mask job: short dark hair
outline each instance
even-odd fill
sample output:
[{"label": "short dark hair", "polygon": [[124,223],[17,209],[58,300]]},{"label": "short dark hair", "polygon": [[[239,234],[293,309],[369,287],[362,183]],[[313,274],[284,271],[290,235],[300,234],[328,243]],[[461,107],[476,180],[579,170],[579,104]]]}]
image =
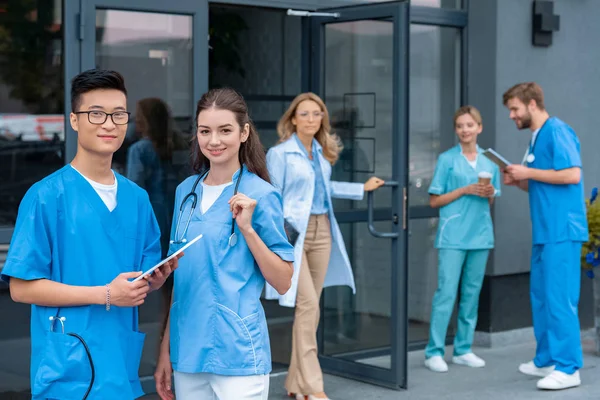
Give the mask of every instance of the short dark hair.
[{"label": "short dark hair", "polygon": [[541,110],[545,110],[544,100],[544,96],[542,88],[535,82],[527,82],[521,83],[515,85],[505,92],[503,96],[503,104],[506,105],[510,99],[517,98],[527,106],[531,100],[535,100],[538,108]]},{"label": "short dark hair", "polygon": [[119,73],[111,70],[97,69],[91,69],[81,73],[74,77],[71,83],[71,107],[73,112],[77,111],[81,105],[81,96],[88,92],[99,89],[114,89],[122,92],[127,95],[123,76]]}]

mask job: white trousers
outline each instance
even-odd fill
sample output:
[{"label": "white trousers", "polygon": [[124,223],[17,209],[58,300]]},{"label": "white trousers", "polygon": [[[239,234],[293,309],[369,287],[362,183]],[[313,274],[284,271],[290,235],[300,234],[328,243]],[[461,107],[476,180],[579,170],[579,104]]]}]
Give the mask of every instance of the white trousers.
[{"label": "white trousers", "polygon": [[269,374],[263,375],[241,376],[227,376],[205,373],[185,373],[174,371],[174,378],[176,400],[268,400],[269,384]]}]

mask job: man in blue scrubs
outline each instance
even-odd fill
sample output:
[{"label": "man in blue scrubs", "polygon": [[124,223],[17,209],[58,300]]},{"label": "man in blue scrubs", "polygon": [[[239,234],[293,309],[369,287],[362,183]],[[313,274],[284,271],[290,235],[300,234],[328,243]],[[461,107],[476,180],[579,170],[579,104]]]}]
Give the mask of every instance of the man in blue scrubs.
[{"label": "man in blue scrubs", "polygon": [[33,399],[133,399],[143,395],[138,373],[145,334],[138,332],[138,306],[142,304],[149,291],[158,289],[177,265],[176,261],[163,266],[149,278],[134,282],[130,281],[160,260],[160,232],[146,192],[111,169],[112,158],[123,142],[129,117],[123,77],[115,71],[89,70],[75,77],[72,82],[72,110],[69,122],[78,135],[77,153],[71,163],[33,185],[22,199],[7,258],[1,278],[9,283],[12,298],[18,302],[31,304],[31,388]]},{"label": "man in blue scrubs", "polygon": [[522,164],[507,166],[503,182],[529,192],[529,196],[533,243],[531,264],[530,289],[534,331],[537,343],[536,356],[532,361],[520,365],[519,370],[524,374],[542,377],[537,384],[539,389],[555,390],[564,389],[581,385],[579,371],[583,363],[578,314],[578,307],[580,288],[580,256],[582,244],[588,240],[588,232],[579,141],[572,128],[556,117],[550,117],[544,106],[543,90],[535,83],[522,83],[514,86],[504,94],[503,100],[510,113],[510,117],[520,129],[530,129],[533,134]]}]

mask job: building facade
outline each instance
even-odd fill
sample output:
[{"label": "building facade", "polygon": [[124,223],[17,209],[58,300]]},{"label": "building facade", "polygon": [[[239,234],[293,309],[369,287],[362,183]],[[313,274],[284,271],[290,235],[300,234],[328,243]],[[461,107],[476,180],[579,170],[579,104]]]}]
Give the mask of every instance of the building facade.
[{"label": "building facade", "polygon": [[[502,104],[502,93],[516,82],[536,80],[545,89],[547,109],[573,126],[582,143],[586,191],[596,186],[600,162],[594,157],[597,140],[591,127],[599,125],[600,114],[592,111],[594,94],[600,90],[600,84],[592,73],[600,57],[594,50],[600,4],[577,0],[556,0],[547,16],[559,16],[561,28],[551,33],[552,45],[543,47],[532,45],[534,1],[513,0],[420,0],[391,2],[348,0],[227,0],[215,2],[204,0],[52,0],[40,2],[0,0],[0,261],[8,249],[20,200],[31,184],[67,164],[76,152],[76,135],[64,122],[70,111],[70,79],[83,70],[96,67],[119,70],[126,79],[132,121],[123,148],[115,155],[113,169],[127,175],[127,149],[140,137],[139,100],[158,97],[170,107],[174,129],[184,138],[193,137],[196,100],[209,88],[228,85],[244,94],[265,148],[277,144],[276,123],[294,97],[303,91],[315,91],[326,101],[334,130],[342,139],[345,149],[334,169],[334,179],[359,182],[377,174],[389,184],[362,202],[335,200],[336,211],[352,263],[357,286],[356,296],[347,288],[326,288],[318,343],[324,371],[394,388],[407,388],[406,352],[424,347],[427,340],[431,302],[437,283],[437,254],[433,244],[438,223],[437,212],[428,206],[428,190],[438,154],[456,144],[452,121],[454,111],[462,104],[473,104],[482,111],[484,128],[479,145],[494,148],[511,160],[520,161],[529,139],[527,132],[517,131]],[[529,291],[530,222],[526,195],[507,187],[493,208],[497,246],[489,261],[481,297],[476,341],[485,346],[532,339]],[[6,285],[0,287],[0,306],[8,322],[0,327],[0,394],[21,393],[26,399],[29,388],[29,306],[12,303]],[[292,310],[264,300],[272,343],[274,371],[284,371],[291,352]],[[147,390],[154,391],[152,377],[160,326],[160,296],[156,293],[140,309],[140,328],[148,333],[140,372]],[[591,284],[584,276],[580,309],[583,329],[592,326]],[[172,165],[186,165],[186,149],[173,153]],[[450,342],[456,324],[454,319],[447,334]]]}]

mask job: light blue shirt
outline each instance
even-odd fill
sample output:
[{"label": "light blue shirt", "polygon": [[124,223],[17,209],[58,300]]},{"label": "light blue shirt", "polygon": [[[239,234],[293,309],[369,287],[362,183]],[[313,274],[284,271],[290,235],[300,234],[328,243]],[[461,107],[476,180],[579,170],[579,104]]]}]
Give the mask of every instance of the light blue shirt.
[{"label": "light blue shirt", "polygon": [[319,157],[319,151],[322,155],[322,148],[316,145],[317,141],[313,138],[312,151],[312,159],[308,158],[308,153],[305,147],[296,134],[293,135],[303,153],[309,161],[315,174],[315,188],[312,202],[311,215],[319,215],[328,213],[327,191],[321,168],[320,161],[323,157]]},{"label": "light blue shirt", "polygon": [[[228,202],[233,195],[235,185],[228,185],[205,213],[201,212],[202,185],[198,185],[196,191],[198,198],[197,206],[192,216],[186,236],[189,240],[203,233],[203,238],[187,249],[174,274],[174,293],[170,316],[170,353],[173,370],[186,373],[210,373],[227,376],[243,376],[268,374],[271,370],[271,357],[269,336],[265,314],[260,299],[266,282],[243,236],[236,225],[237,243],[234,247],[228,245],[231,232],[232,216]],[[294,261],[294,251],[285,234],[281,196],[274,187],[243,167],[244,171],[237,191],[257,201],[252,220],[252,226],[267,247],[285,261]],[[177,187],[175,205],[177,212],[184,198],[190,191],[198,175],[188,178]],[[175,213],[171,231],[173,236],[178,223],[184,228],[190,216],[189,203],[178,222],[179,212]],[[235,182],[239,173],[239,169],[231,179]],[[175,251],[178,245],[171,245],[171,251]]]},{"label": "light blue shirt", "polygon": [[[87,180],[68,165],[30,187],[22,201],[6,262],[2,272],[2,279],[7,281],[12,277],[24,280],[46,279],[70,285],[87,286],[105,286],[122,273],[148,269],[160,260],[160,233],[146,192],[130,181],[115,172],[118,186],[116,207],[111,213]],[[76,338],[62,333],[60,322],[55,322],[54,331],[50,331],[49,317],[58,315],[65,318],[65,333],[73,332],[81,336],[89,347],[95,368],[95,381],[89,399],[135,399],[144,394],[137,374],[146,334],[138,332],[138,307],[113,307],[107,312],[104,305],[95,305],[56,308],[32,305],[31,318],[31,382],[33,399],[62,398],[83,398],[91,378],[91,369],[83,346]]]},{"label": "light blue shirt", "polygon": [[[440,216],[435,244],[436,248],[469,250],[482,249],[490,249],[494,247],[494,235],[489,203],[488,199],[473,195],[465,195],[440,208]],[[439,156],[432,181],[429,190],[429,194],[442,195],[471,184],[477,183],[479,172],[488,172],[492,174],[492,184],[496,191],[494,196],[500,196],[500,186],[499,169],[492,161],[481,155],[482,150],[477,146],[478,157],[474,169],[462,153],[461,145],[457,145]]]},{"label": "light blue shirt", "polygon": [[[583,174],[582,170],[580,183],[574,184],[559,185],[529,180],[529,198],[532,227],[533,245],[567,241],[586,242],[588,238],[588,230],[584,191]],[[528,163],[528,167],[545,170],[560,170],[576,167],[582,168],[579,140],[571,127],[556,117],[549,118],[538,133],[533,148],[534,162]]]}]

